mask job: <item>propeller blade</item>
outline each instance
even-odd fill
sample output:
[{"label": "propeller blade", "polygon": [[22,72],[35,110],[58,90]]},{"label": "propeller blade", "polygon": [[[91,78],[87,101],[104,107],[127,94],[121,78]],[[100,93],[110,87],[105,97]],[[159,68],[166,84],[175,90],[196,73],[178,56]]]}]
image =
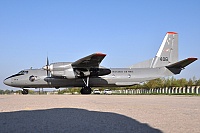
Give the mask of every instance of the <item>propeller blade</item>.
[{"label": "propeller blade", "polygon": [[49,73],[50,69],[49,60],[47,56],[47,58],[46,65],[43,67],[42,67],[45,71],[46,69],[47,75],[48,78],[50,75],[50,71]]},{"label": "propeller blade", "polygon": [[47,56],[47,66],[49,66],[49,60]]},{"label": "propeller blade", "polygon": [[50,76],[49,69],[49,60],[47,55],[47,62],[46,66],[47,70],[46,68],[47,72],[47,76],[49,77]]}]

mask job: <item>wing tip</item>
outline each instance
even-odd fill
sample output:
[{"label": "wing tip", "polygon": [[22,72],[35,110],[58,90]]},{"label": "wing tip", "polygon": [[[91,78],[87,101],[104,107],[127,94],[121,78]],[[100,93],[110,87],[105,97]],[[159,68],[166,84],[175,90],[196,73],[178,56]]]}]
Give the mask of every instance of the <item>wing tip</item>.
[{"label": "wing tip", "polygon": [[187,59],[190,60],[192,60],[195,61],[199,59],[195,57],[191,57]]}]

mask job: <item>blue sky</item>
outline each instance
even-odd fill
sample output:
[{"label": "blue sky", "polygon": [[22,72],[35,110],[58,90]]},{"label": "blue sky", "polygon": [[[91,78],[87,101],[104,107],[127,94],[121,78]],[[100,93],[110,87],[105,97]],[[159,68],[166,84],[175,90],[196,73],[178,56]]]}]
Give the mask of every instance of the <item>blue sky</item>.
[{"label": "blue sky", "polygon": [[[40,68],[45,65],[47,54],[51,62],[68,61],[73,61],[90,54],[97,52],[101,52],[107,54],[101,65],[108,67],[126,67],[138,62],[154,57],[167,31],[174,31],[179,33],[179,59],[184,59],[188,57],[200,57],[200,0],[184,0],[180,1],[170,0],[165,1],[157,0],[123,0],[62,0],[34,0],[30,1],[24,0],[2,0],[0,3],[0,57],[1,63],[0,67],[1,71],[0,76],[0,89],[14,89],[4,85],[3,80],[10,75],[31,67],[36,68]],[[200,66],[199,60],[186,68],[177,78],[191,78],[195,75],[199,80],[200,76],[199,70]]]}]

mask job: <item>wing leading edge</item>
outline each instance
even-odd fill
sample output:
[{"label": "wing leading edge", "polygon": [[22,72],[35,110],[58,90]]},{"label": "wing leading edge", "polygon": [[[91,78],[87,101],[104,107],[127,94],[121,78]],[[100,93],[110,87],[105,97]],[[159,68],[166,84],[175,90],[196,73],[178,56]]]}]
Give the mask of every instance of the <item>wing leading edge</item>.
[{"label": "wing leading edge", "polygon": [[88,56],[82,58],[78,60],[73,63],[72,64],[73,67],[76,68],[99,68],[99,65],[106,55],[107,54],[99,53],[96,53],[92,54]]}]

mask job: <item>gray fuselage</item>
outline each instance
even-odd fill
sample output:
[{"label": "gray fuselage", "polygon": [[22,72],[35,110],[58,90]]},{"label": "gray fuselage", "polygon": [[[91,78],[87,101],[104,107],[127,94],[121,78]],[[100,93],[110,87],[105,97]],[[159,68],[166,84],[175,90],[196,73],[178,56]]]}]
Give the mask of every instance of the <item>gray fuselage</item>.
[{"label": "gray fuselage", "polygon": [[[167,76],[173,75],[174,74],[165,67],[161,67],[159,68],[114,68],[110,69],[111,73],[108,75],[96,77],[89,77],[89,86],[92,87],[107,87],[126,86],[130,86],[138,84],[142,82],[162,77]],[[20,71],[19,73],[11,76],[5,79],[4,82],[5,84],[13,87],[26,88],[50,88],[77,87],[81,87],[85,86],[84,82],[84,78],[79,78],[69,79],[60,77],[47,77],[46,71],[42,69],[28,69],[26,70]],[[85,80],[87,80],[86,77]]]}]

